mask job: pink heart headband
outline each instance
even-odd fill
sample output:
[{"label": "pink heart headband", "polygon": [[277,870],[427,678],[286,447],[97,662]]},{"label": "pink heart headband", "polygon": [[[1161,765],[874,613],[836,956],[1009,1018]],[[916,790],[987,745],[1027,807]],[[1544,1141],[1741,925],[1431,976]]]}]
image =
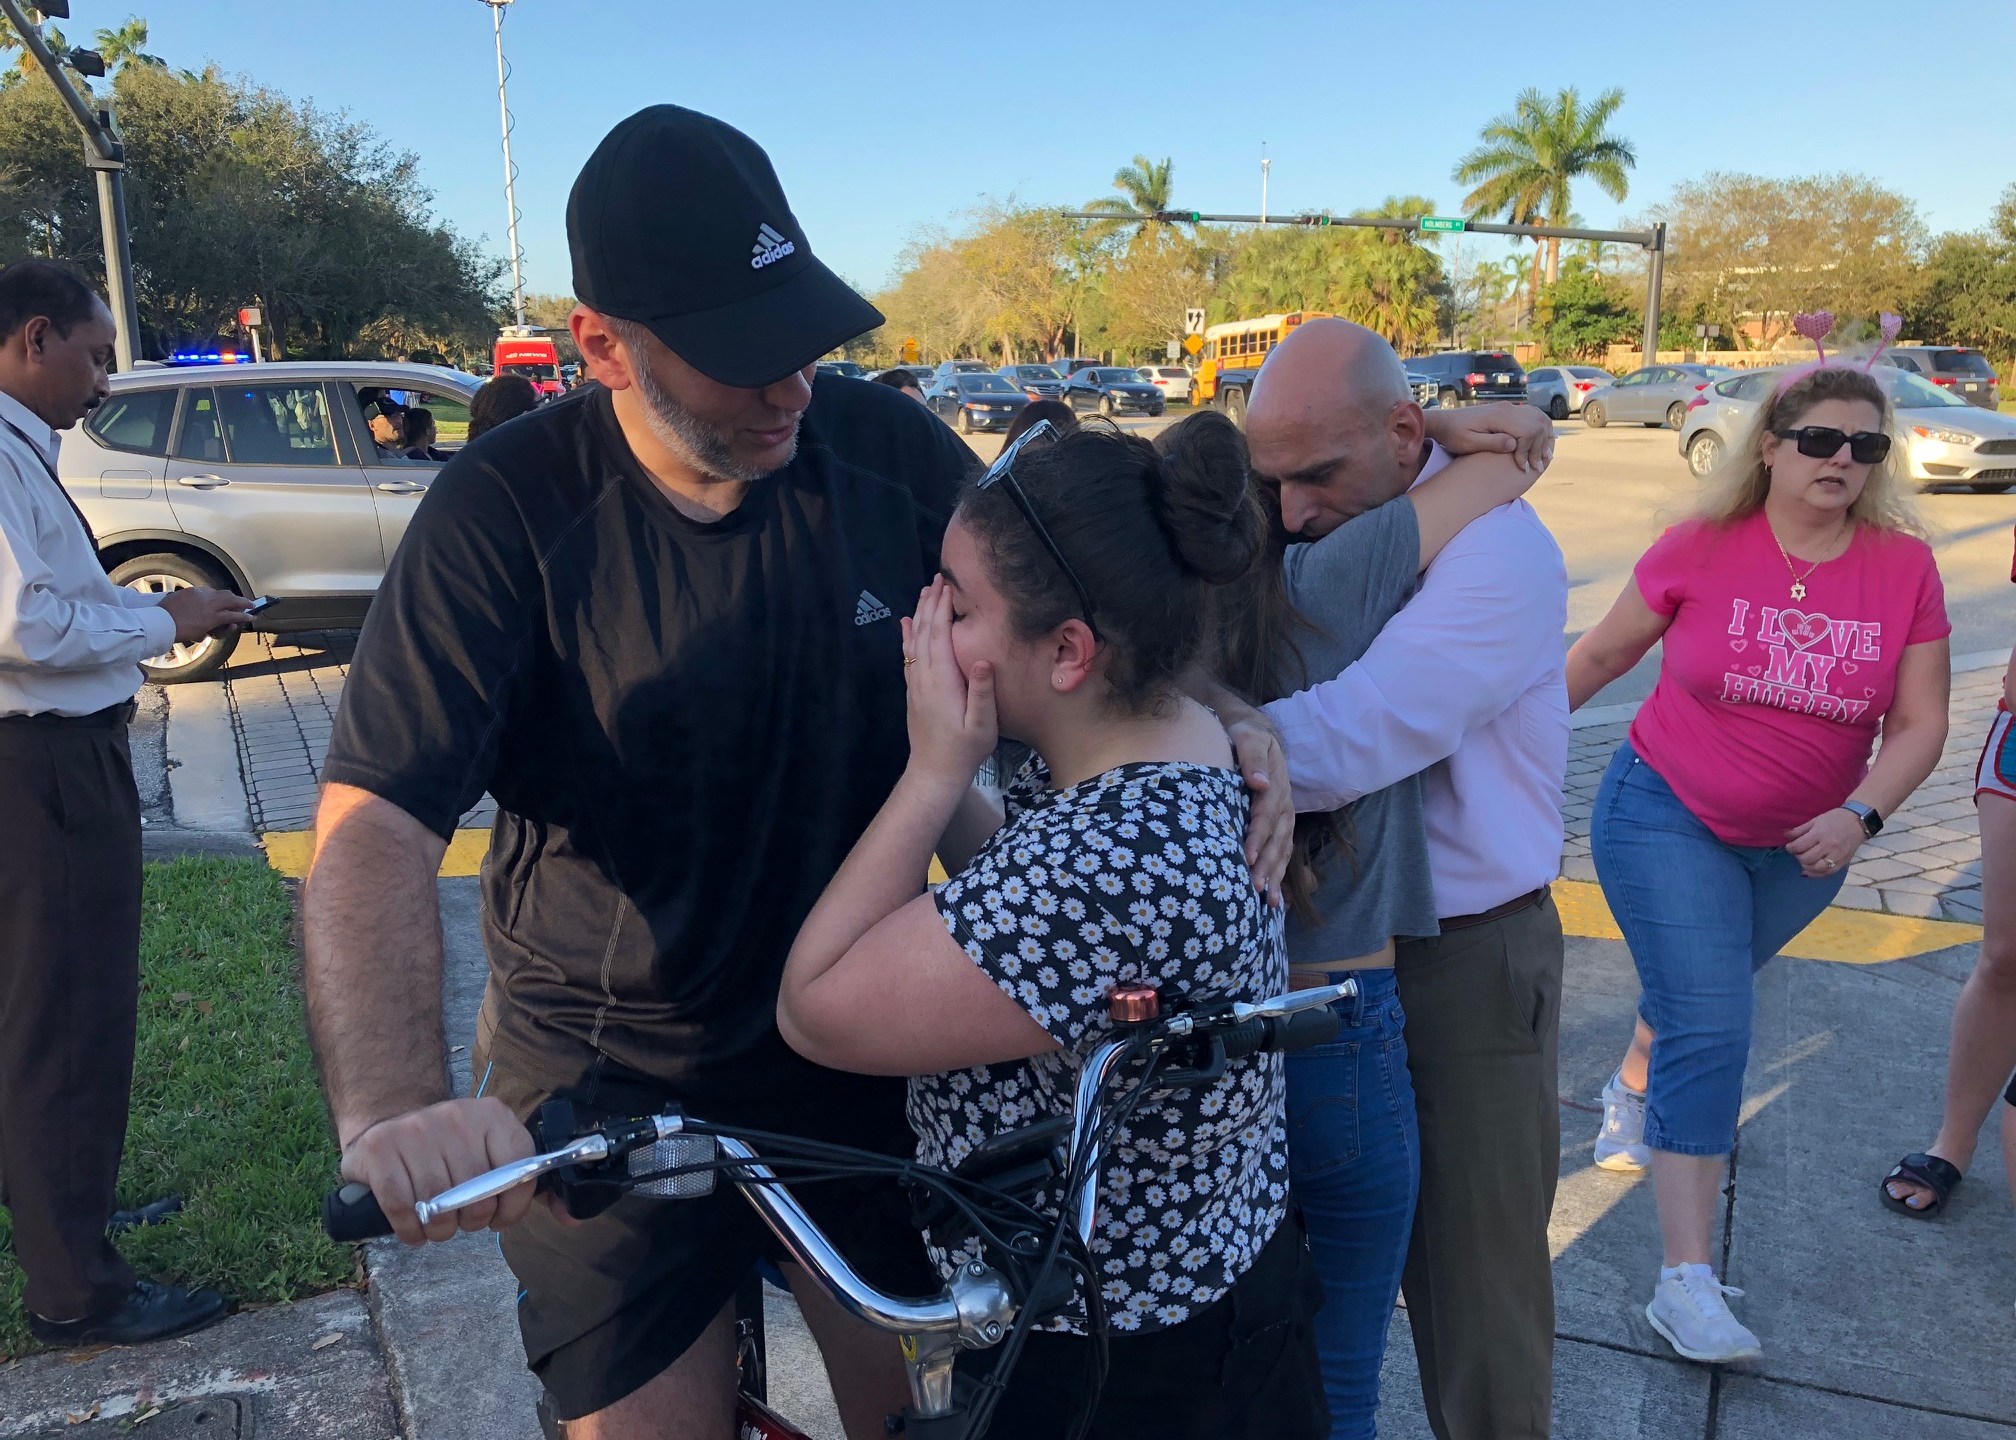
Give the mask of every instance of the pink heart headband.
[{"label": "pink heart headband", "polygon": [[[1798,313],[1793,318],[1792,325],[1795,332],[1813,342],[1818,353],[1816,360],[1787,370],[1780,378],[1777,389],[1782,392],[1787,386],[1829,364],[1823,342],[1832,332],[1836,323],[1834,313],[1828,310]],[[1901,332],[1902,322],[1900,315],[1885,311],[1879,317],[1880,344],[1861,368],[1872,373],[1877,360]]]}]

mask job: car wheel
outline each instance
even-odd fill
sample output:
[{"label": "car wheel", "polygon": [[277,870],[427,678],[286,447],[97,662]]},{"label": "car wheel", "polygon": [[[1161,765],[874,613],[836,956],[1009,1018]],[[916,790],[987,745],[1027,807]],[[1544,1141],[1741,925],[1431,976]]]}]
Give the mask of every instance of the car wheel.
[{"label": "car wheel", "polygon": [[967,412],[962,408],[957,414],[953,423],[956,431],[962,435],[969,435],[972,430],[971,420]]},{"label": "car wheel", "polygon": [[1607,418],[1603,405],[1599,402],[1585,404],[1583,412],[1584,423],[1590,428],[1602,429],[1607,422]]},{"label": "car wheel", "polygon": [[1437,408],[1449,409],[1457,407],[1460,399],[1458,391],[1452,387],[1441,387],[1437,393]]},{"label": "car wheel", "polygon": [[1666,413],[1665,422],[1666,427],[1676,431],[1680,430],[1684,425],[1687,406],[1681,402],[1674,402],[1668,409]]},{"label": "car wheel", "polygon": [[1559,422],[1569,418],[1569,408],[1565,397],[1557,395],[1549,403],[1548,412],[1550,419]]},{"label": "car wheel", "polygon": [[1704,477],[1719,465],[1724,448],[1721,439],[1715,432],[1704,430],[1698,434],[1687,444],[1686,457],[1691,472],[1698,477]]},{"label": "car wheel", "polygon": [[[135,557],[113,568],[109,577],[113,583],[144,593],[165,594],[187,588],[233,589],[232,585],[211,566],[181,554],[159,553]],[[142,661],[141,668],[149,682],[166,685],[209,679],[228,662],[240,641],[238,632],[222,636],[213,636],[191,645],[176,644],[168,652]]]},{"label": "car wheel", "polygon": [[1243,391],[1235,389],[1224,394],[1222,408],[1227,417],[1240,429],[1244,428],[1246,409],[1246,398]]}]

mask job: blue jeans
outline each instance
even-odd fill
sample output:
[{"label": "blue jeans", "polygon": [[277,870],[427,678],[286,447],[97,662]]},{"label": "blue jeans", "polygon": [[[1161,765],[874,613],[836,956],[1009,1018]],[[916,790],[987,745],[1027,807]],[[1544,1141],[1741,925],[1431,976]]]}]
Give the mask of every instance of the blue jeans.
[{"label": "blue jeans", "polygon": [[1420,1182],[1419,1135],[1403,1030],[1404,1016],[1391,968],[1332,973],[1355,976],[1361,991],[1356,1000],[1338,1003],[1345,1022],[1335,1042],[1288,1056],[1286,1071],[1291,1189],[1303,1212],[1324,1299],[1317,1320],[1317,1337],[1333,1440],[1369,1440],[1375,1436],[1381,1366],[1401,1279]]},{"label": "blue jeans", "polygon": [[1601,782],[1592,818],[1592,853],[1603,891],[1633,956],[1641,983],[1640,1015],[1653,1032],[1644,1142],[1652,1148],[1685,1155],[1718,1156],[1734,1148],[1752,1030],[1754,973],[1826,908],[1845,881],[1845,872],[1819,879],[1804,877],[1797,860],[1781,847],[1739,847],[1722,842],[1680,801],[1671,788],[1627,743],[1620,746]]}]

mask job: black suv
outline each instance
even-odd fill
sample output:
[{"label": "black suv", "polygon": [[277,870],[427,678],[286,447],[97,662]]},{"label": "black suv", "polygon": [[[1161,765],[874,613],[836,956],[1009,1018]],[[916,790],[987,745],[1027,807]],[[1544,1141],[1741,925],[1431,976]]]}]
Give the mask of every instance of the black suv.
[{"label": "black suv", "polygon": [[1510,353],[1501,351],[1467,351],[1435,354],[1406,359],[1404,364],[1412,382],[1416,377],[1434,382],[1437,403],[1443,408],[1494,401],[1525,401],[1528,386],[1523,368]]},{"label": "black suv", "polygon": [[1964,347],[1911,347],[1891,347],[1883,356],[1893,366],[1918,375],[1973,405],[1992,410],[2000,408],[1999,379],[1990,361],[1980,350]]}]

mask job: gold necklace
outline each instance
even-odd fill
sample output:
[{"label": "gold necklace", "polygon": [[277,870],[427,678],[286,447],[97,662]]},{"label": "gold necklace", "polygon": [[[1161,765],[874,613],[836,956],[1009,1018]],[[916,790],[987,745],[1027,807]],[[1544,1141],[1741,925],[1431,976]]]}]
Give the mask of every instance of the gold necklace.
[{"label": "gold necklace", "polygon": [[1805,582],[1821,564],[1829,559],[1833,548],[1848,528],[1846,523],[1824,550],[1821,557],[1810,564],[1803,575],[1798,572],[1788,552],[1767,517],[1767,527],[1770,531],[1792,578],[1790,594],[1793,601],[1803,601],[1808,592]]}]

